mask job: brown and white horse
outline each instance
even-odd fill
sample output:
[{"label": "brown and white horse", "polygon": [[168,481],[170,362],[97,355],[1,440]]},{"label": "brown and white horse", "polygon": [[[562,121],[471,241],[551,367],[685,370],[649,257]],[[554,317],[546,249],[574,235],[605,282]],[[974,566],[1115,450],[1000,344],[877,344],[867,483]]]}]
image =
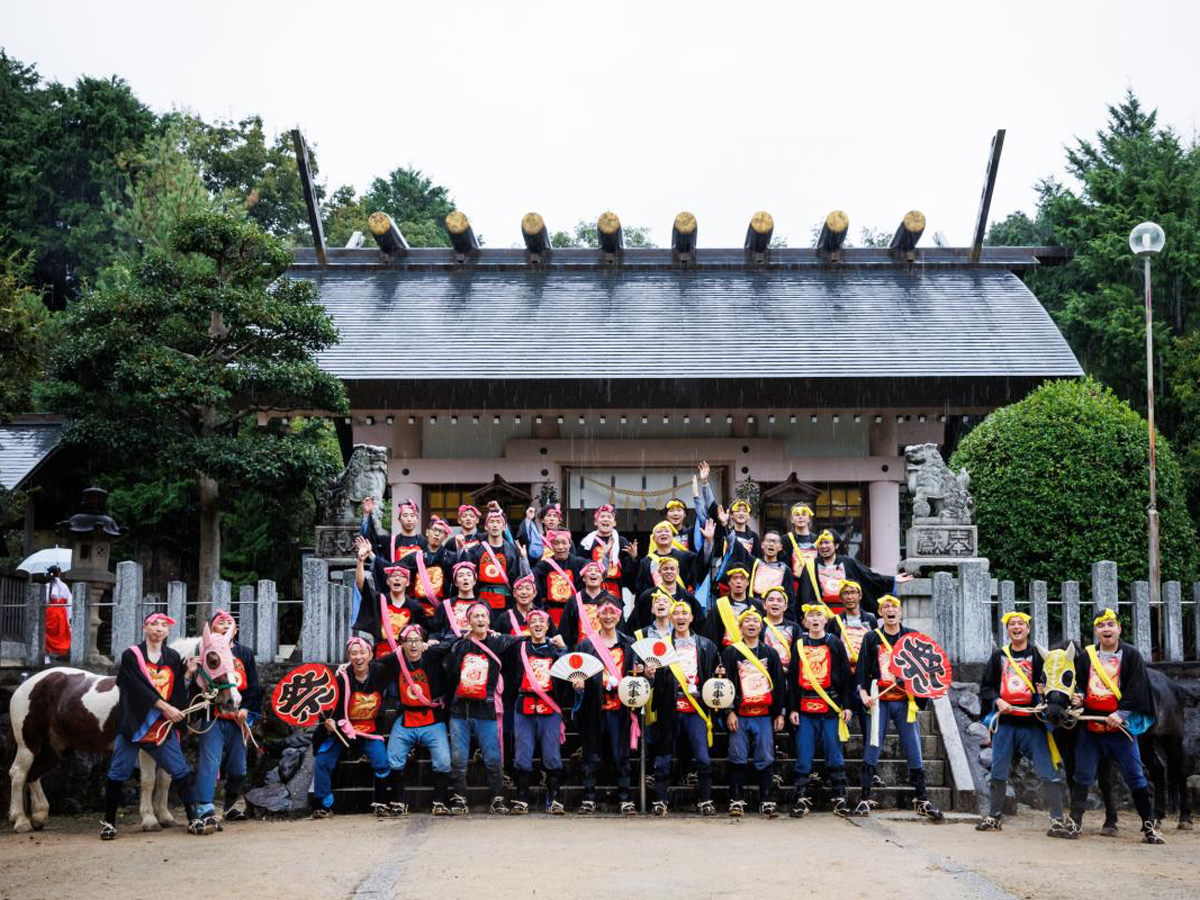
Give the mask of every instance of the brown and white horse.
[{"label": "brown and white horse", "polygon": [[[18,834],[43,828],[49,817],[49,805],[39,779],[53,767],[62,753],[70,749],[96,753],[111,751],[119,724],[117,679],[69,667],[54,667],[33,675],[13,693],[10,703],[10,716],[16,752],[10,771],[11,785],[9,820]],[[211,632],[206,624],[202,637],[178,639],[170,645],[186,660],[201,652],[195,682],[201,691],[215,694],[213,702],[224,710],[233,711],[240,704],[233,658],[228,637]],[[144,752],[139,754],[141,831],[152,831],[175,824],[166,799],[171,777],[158,770],[152,758]],[[25,812],[25,787],[29,787],[30,815]]]}]

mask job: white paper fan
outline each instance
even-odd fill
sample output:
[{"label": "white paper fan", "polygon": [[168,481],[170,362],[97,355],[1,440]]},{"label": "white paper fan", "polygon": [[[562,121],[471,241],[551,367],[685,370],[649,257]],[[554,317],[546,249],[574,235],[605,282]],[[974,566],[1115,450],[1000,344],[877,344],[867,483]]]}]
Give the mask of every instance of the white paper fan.
[{"label": "white paper fan", "polygon": [[584,678],[589,678],[602,670],[603,665],[598,658],[590,654],[578,652],[568,652],[557,659],[551,668],[550,674],[554,677],[564,680],[568,680],[576,674],[581,674]]},{"label": "white paper fan", "polygon": [[660,666],[667,666],[679,661],[678,654],[669,642],[660,638],[653,637],[640,640],[631,645],[635,652],[645,663],[654,662]]}]

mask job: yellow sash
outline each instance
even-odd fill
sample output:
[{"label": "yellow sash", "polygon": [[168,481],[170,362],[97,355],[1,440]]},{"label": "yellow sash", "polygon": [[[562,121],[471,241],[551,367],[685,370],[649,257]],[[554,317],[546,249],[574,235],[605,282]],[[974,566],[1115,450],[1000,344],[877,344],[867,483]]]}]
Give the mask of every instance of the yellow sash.
[{"label": "yellow sash", "polygon": [[[1005,644],[1002,648],[1003,653],[1035,699],[1038,693],[1031,681],[1025,674],[1023,669],[1017,663],[1011,653],[1010,644]],[[1048,746],[1053,767],[1057,769],[1062,765],[1062,757],[1051,732],[1047,731]]]},{"label": "yellow sash", "polygon": [[734,616],[728,596],[723,596],[718,598],[716,606],[722,622],[726,630],[728,638],[731,644],[736,643],[740,640],[740,629]]},{"label": "yellow sash", "polygon": [[796,649],[807,679],[812,687],[822,699],[838,716],[838,733],[839,741],[844,743],[848,741],[849,737],[848,725],[842,716],[842,710],[829,696],[815,677],[810,663],[804,650],[803,637],[797,640]]},{"label": "yellow sash", "polygon": [[1105,685],[1119,702],[1122,698],[1122,694],[1118,687],[1113,681],[1100,661],[1098,657],[1096,649],[1094,645],[1090,645],[1086,647],[1093,671],[1096,671]]},{"label": "yellow sash", "polygon": [[[908,703],[907,708],[906,722],[911,723],[915,722],[917,717],[918,709],[914,696],[905,688]],[[886,648],[889,654],[889,662],[892,651],[892,646],[885,636],[881,628],[876,628],[875,633]],[[895,684],[901,684],[898,680]]]},{"label": "yellow sash", "polygon": [[[694,698],[691,692],[685,675],[679,662],[670,663],[669,669],[676,679],[681,689],[696,713],[702,718],[706,725],[708,746],[712,747],[713,733],[711,717],[706,714]],[[699,649],[697,645],[697,666],[699,661]],[[673,640],[669,636],[668,640],[673,648]]]},{"label": "yellow sash", "polygon": [[764,617],[764,624],[769,628],[781,645],[786,647],[790,645],[790,643],[777,628],[774,624]]},{"label": "yellow sash", "polygon": [[775,690],[773,683],[768,671],[760,659],[754,654],[750,652],[744,641],[740,640],[732,644],[745,658],[753,663],[765,677],[771,692]]},{"label": "yellow sash", "polygon": [[852,664],[856,663],[858,659],[858,655],[854,650],[852,643],[849,641],[846,626],[840,615],[834,613],[833,618],[839,628],[839,632],[849,660]]}]

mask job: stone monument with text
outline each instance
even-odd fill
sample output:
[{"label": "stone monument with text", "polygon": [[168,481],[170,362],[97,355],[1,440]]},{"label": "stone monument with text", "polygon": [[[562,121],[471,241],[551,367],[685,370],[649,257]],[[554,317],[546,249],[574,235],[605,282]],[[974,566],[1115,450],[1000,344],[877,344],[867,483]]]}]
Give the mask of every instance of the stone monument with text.
[{"label": "stone monument with text", "polygon": [[941,457],[937,444],[927,443],[905,447],[907,485],[912,504],[912,524],[907,533],[907,554],[904,565],[906,571],[915,574],[923,569],[957,565],[969,561],[983,563],[986,571],[987,560],[979,558],[977,527],[972,522],[974,504],[969,492],[970,478],[966,470],[954,473]]},{"label": "stone monument with text", "polygon": [[377,500],[376,517],[387,485],[388,448],[368,445],[356,445],[345,469],[327,488],[320,505],[320,523],[316,529],[315,555],[327,561],[331,567],[355,565],[354,539],[359,534],[361,502],[369,495]]}]

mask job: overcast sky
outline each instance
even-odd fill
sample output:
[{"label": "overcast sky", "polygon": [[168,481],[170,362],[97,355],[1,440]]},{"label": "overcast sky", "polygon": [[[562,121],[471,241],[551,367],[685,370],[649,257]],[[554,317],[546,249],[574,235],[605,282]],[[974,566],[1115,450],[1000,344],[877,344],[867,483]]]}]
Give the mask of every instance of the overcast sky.
[{"label": "overcast sky", "polygon": [[1200,121],[1200,4],[1192,2],[825,3],[519,3],[287,2],[38,2],[0,9],[0,45],[51,79],[118,74],[156,111],[186,106],[206,118],[261,114],[272,131],[300,125],[319,156],[322,177],[331,189],[346,182],[360,188],[397,165],[415,165],[446,186],[490,247],[517,244],[522,213],[540,211],[553,231],[612,208],[626,224],[649,225],[657,243],[666,244],[677,211],[695,212],[702,246],[740,246],[752,212],[766,208],[792,246],[808,246],[810,229],[835,207],[847,211],[855,241],[864,225],[893,231],[906,210],[918,207],[927,217],[926,243],[939,230],[956,246],[970,241],[991,135],[1002,126],[1007,135],[991,219],[1034,206],[1034,182],[1062,170],[1063,146],[1075,136],[1091,136],[1128,86],[1189,140]]}]

